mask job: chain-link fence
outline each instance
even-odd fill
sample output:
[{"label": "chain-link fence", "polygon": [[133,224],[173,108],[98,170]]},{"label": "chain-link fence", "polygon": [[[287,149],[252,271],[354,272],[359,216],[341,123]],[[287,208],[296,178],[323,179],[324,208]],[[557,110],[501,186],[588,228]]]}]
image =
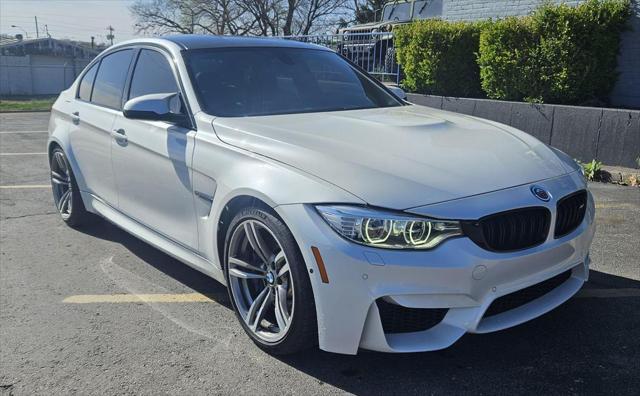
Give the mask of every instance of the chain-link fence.
[{"label": "chain-link fence", "polygon": [[10,56],[0,56],[0,93],[3,97],[16,96],[54,95],[69,87],[90,60],[70,60],[50,58],[40,61],[29,56],[20,57]]}]

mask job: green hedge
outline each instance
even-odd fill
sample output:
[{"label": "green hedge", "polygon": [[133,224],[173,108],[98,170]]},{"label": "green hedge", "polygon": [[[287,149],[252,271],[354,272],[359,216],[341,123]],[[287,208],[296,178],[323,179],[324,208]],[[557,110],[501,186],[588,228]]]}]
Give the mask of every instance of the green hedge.
[{"label": "green hedge", "polygon": [[421,21],[394,29],[397,58],[405,74],[403,86],[411,91],[438,95],[475,97],[486,96],[496,99],[571,104],[598,104],[606,101],[617,78],[616,68],[621,34],[626,28],[631,11],[630,0],[589,0],[575,7],[546,3],[530,16],[477,23],[449,22],[438,20]]},{"label": "green hedge", "polygon": [[442,95],[474,97],[482,96],[479,74],[480,73],[475,54],[478,50],[480,30],[480,24],[474,23],[457,22],[453,23],[432,19],[401,26],[394,29],[394,45],[396,49],[397,60],[401,64],[404,75],[403,84],[405,88],[414,92]]},{"label": "green hedge", "polygon": [[581,104],[587,102],[605,102],[617,79],[616,68],[621,34],[626,27],[631,12],[629,1],[611,0],[590,0],[576,7],[545,4],[529,17],[500,20],[486,25],[481,32],[478,58],[483,89],[491,99],[522,100],[541,102]]}]

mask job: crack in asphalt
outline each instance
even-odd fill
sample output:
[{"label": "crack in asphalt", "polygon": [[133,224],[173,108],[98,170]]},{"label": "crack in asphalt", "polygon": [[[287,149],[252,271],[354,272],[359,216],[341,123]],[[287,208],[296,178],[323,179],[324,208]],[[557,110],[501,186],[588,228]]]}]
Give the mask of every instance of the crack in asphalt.
[{"label": "crack in asphalt", "polygon": [[26,218],[31,217],[41,216],[45,216],[53,214],[57,214],[57,212],[53,211],[49,212],[28,214],[16,216],[6,216],[0,217],[1,220],[9,220]]}]

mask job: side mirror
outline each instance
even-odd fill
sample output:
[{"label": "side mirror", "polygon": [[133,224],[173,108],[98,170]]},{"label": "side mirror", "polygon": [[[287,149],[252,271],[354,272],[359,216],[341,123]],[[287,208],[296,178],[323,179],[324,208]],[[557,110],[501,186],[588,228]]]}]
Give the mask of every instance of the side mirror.
[{"label": "side mirror", "polygon": [[125,103],[123,113],[126,118],[134,119],[164,121],[174,123],[182,122],[187,119],[183,109],[181,97],[179,93],[161,93],[159,94],[152,94],[140,96],[130,100]]},{"label": "side mirror", "polygon": [[392,85],[388,85],[387,88],[396,96],[400,99],[403,100],[407,100],[407,95],[405,91],[401,88],[398,86]]}]

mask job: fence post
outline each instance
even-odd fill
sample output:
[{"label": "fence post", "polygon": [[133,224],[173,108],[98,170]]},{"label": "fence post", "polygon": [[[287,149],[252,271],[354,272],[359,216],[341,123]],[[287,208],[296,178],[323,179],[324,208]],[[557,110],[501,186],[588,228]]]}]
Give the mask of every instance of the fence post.
[{"label": "fence post", "polygon": [[28,55],[28,66],[29,70],[30,88],[30,95],[35,95],[34,75],[33,70],[32,59],[30,55]]}]

